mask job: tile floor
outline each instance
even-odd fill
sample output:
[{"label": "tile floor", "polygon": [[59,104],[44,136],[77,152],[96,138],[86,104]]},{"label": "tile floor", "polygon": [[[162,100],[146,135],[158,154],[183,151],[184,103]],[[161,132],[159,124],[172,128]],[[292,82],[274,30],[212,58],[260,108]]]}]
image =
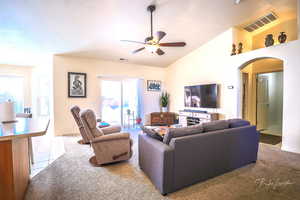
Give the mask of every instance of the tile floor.
[{"label": "tile floor", "polygon": [[37,174],[48,166],[55,160],[65,153],[63,138],[61,137],[56,137],[52,136],[49,132],[44,136],[38,137],[34,137],[32,138],[32,142],[34,158],[34,163],[31,167],[31,177],[35,176]]}]

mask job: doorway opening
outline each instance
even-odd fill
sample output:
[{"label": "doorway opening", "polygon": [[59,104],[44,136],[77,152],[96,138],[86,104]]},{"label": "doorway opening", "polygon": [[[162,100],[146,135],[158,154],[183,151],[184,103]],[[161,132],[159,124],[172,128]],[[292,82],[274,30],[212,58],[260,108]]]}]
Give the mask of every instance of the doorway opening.
[{"label": "doorway opening", "polygon": [[137,119],[141,117],[142,108],[141,107],[142,103],[141,102],[141,87],[142,81],[138,79],[101,79],[101,118],[102,120],[111,124],[117,124],[121,125],[125,128],[135,128]]},{"label": "doorway opening", "polygon": [[242,76],[242,117],[252,123],[250,124],[256,125],[261,134],[260,142],[278,146],[280,147],[282,142],[283,102],[283,61],[278,59],[270,58],[264,58],[250,63],[241,69]]}]

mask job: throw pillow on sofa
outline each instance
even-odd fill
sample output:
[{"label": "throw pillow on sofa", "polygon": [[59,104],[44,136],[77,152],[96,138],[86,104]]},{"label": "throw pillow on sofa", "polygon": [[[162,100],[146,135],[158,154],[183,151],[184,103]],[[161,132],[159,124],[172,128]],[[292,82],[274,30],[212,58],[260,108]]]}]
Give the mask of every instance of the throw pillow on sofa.
[{"label": "throw pillow on sofa", "polygon": [[229,128],[235,128],[245,126],[249,126],[250,124],[250,122],[246,120],[240,119],[230,119],[228,120],[229,124]]},{"label": "throw pillow on sofa", "polygon": [[148,136],[158,140],[161,141],[163,141],[163,137],[159,134],[153,129],[148,128],[144,126],[141,126],[142,131],[148,135]]},{"label": "throw pillow on sofa", "polygon": [[204,132],[215,131],[219,130],[228,129],[229,127],[229,122],[226,120],[216,120],[218,121],[214,121],[205,123],[202,124],[204,131]]},{"label": "throw pillow on sofa", "polygon": [[196,134],[201,133],[203,132],[203,128],[202,125],[193,125],[195,126],[191,126],[179,128],[169,128],[168,133],[164,136],[163,141],[165,144],[169,144],[172,138],[181,137]]}]

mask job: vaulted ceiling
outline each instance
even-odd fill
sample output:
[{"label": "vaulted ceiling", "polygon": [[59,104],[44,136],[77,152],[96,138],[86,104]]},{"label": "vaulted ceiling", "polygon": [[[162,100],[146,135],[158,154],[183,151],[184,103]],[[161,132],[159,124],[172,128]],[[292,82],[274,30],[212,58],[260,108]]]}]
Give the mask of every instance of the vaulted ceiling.
[{"label": "vaulted ceiling", "polygon": [[[236,5],[234,0],[221,0],[217,1],[207,0],[158,0],[154,1],[148,0],[21,0],[0,0],[0,50],[5,51],[5,48],[20,50],[24,52],[29,51],[94,58],[117,61],[121,58],[126,58],[129,62],[160,67],[165,67],[231,27],[243,23],[252,18],[258,17],[271,10],[280,15],[296,12],[296,7],[297,0],[241,0],[240,4]],[[154,31],[160,30],[165,31],[167,35],[162,42],[183,41],[187,43],[186,47],[180,48],[161,48],[167,53],[162,56],[155,55],[145,51],[135,54],[130,53],[141,45],[119,42],[123,39],[143,41],[150,33],[149,13],[145,10],[152,2],[158,6],[154,14]]]}]

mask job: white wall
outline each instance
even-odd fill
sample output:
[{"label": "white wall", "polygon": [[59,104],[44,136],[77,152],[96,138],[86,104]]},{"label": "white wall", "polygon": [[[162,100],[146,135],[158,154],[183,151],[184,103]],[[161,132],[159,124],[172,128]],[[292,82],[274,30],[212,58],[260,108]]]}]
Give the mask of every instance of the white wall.
[{"label": "white wall", "polygon": [[[78,133],[78,129],[72,116],[69,109],[72,105],[77,105],[82,108],[90,108],[94,110],[99,117],[100,115],[100,81],[99,76],[110,77],[117,77],[137,78],[144,79],[144,95],[143,99],[144,103],[144,113],[148,114],[151,112],[159,111],[159,99],[160,93],[156,92],[150,92],[146,91],[146,80],[160,80],[164,83],[165,72],[164,68],[153,67],[138,65],[113,62],[94,59],[60,56],[55,56],[54,59],[53,80],[54,84],[54,111],[55,135],[62,135]],[[67,73],[69,72],[80,72],[87,73],[87,98],[68,98]]]},{"label": "white wall", "polygon": [[[224,66],[224,62],[230,57],[232,41],[232,30],[230,29],[216,38],[201,47],[184,57],[174,63],[167,68],[166,84],[168,92],[171,94],[170,99],[170,107],[172,111],[177,111],[184,108],[184,86],[205,83],[216,83],[220,84],[221,99],[220,100],[220,109],[217,110],[217,112],[221,113],[221,118],[232,116],[236,113],[229,114],[232,110],[228,105],[227,96],[230,95],[231,90],[226,90],[227,86],[232,85],[231,80],[227,81],[227,77],[231,75],[229,70]],[[214,113],[215,109],[201,109],[204,110],[208,110]]]},{"label": "white wall", "polygon": [[[176,62],[171,65],[167,68],[167,76],[166,81],[167,89],[171,94],[171,110],[176,112],[184,108],[183,99],[183,88],[185,85],[202,83],[217,83],[221,84],[221,106],[218,112],[222,114],[222,118],[228,118],[241,117],[241,105],[240,72],[239,68],[246,63],[257,58],[270,57],[278,58],[284,60],[284,83],[283,128],[283,142],[282,149],[285,150],[300,153],[300,91],[299,86],[300,66],[300,40],[267,48],[260,49],[246,53],[234,56],[229,56],[232,39],[230,41],[230,36],[233,30],[229,30]],[[230,84],[234,86],[234,90],[226,89]]]},{"label": "white wall", "polygon": [[[231,66],[233,73],[237,73],[239,67],[245,63],[249,61],[257,58],[268,57],[272,57],[282,59],[284,62],[284,82],[283,113],[283,140],[282,149],[288,151],[300,153],[300,124],[298,119],[300,118],[300,101],[299,88],[297,87],[299,84],[300,67],[299,69],[300,61],[299,53],[300,51],[300,41],[298,40],[292,42],[258,50],[254,51],[244,54],[233,57],[230,61],[227,66]],[[237,116],[241,116],[241,108],[239,103],[236,110]],[[239,99],[240,91],[241,90],[237,90],[234,99]],[[239,86],[239,80],[236,85]]]}]

